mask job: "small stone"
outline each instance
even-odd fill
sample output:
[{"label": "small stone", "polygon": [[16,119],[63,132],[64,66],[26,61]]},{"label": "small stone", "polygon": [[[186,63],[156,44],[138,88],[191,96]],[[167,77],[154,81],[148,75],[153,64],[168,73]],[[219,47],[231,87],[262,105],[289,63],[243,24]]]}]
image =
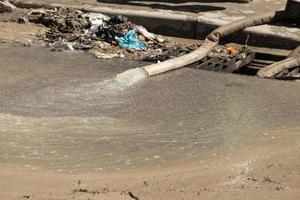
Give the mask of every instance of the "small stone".
[{"label": "small stone", "polygon": [[21,24],[25,24],[29,22],[28,18],[26,17],[21,17],[17,19],[17,23]]},{"label": "small stone", "polygon": [[143,35],[139,35],[138,38],[140,41],[145,41],[146,40],[144,36]]},{"label": "small stone", "polygon": [[24,41],[23,44],[24,46],[31,47],[32,45],[32,41],[29,39],[28,39]]}]

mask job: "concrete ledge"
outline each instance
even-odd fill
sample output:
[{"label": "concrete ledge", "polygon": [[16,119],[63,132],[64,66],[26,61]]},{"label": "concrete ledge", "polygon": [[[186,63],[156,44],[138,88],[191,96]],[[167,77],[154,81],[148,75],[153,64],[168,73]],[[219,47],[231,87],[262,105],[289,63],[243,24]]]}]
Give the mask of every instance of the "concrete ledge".
[{"label": "concrete ledge", "polygon": [[[294,28],[290,27],[280,26],[266,24],[254,27],[250,27],[241,32],[222,38],[222,41],[227,42],[237,42],[243,44],[246,42],[249,36],[248,45],[271,47],[269,48],[277,48],[294,49],[300,45],[300,28]],[[206,37],[210,32],[219,27],[229,23],[233,21],[241,19],[241,17],[235,17],[223,15],[219,13],[208,13],[198,17],[197,21],[196,30],[196,39],[202,39]]]},{"label": "concrete ledge", "polygon": [[[216,12],[206,13],[199,15],[191,15],[158,11],[140,10],[118,9],[113,9],[110,7],[100,7],[88,5],[83,6],[73,5],[72,8],[84,11],[95,12],[100,12],[109,16],[116,15],[126,15],[131,21],[144,26],[151,31],[159,34],[186,38],[203,39],[212,31],[218,27],[236,20],[241,19],[241,17],[229,16],[223,13]],[[300,45],[300,28],[291,28],[279,27],[268,25],[261,25],[263,26],[251,27],[246,29],[240,33],[235,34],[222,39],[222,41],[231,42],[238,42],[244,44],[249,35],[249,39],[248,43],[254,46],[263,46],[277,48],[293,49]],[[66,7],[62,4],[48,4],[17,1],[12,1],[16,6],[23,8],[37,8],[44,7],[48,8],[61,7]]]},{"label": "concrete ledge", "polygon": [[[99,12],[105,14],[109,16],[118,15],[123,15],[128,17],[132,21],[136,23],[144,26],[151,31],[156,33],[178,37],[195,38],[195,30],[197,18],[196,17],[179,14],[175,14],[157,11],[132,10],[113,9],[106,7],[100,7],[88,6],[88,9],[83,9],[83,6],[71,6],[77,9],[91,12]],[[53,4],[55,6],[63,6],[59,4]]]}]

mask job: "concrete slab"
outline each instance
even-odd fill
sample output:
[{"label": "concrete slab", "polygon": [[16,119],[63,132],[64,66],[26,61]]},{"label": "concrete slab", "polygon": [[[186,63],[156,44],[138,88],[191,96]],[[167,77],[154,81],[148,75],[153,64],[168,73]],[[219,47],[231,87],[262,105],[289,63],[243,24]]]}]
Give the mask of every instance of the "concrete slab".
[{"label": "concrete slab", "polygon": [[[300,45],[300,24],[292,23],[279,23],[275,24],[268,24],[254,27],[246,28],[243,32],[235,34],[229,37],[225,38],[225,41],[232,41],[242,43],[246,43],[248,35],[249,37],[248,44],[256,45],[259,46],[278,47],[290,49],[293,49]],[[216,13],[206,13],[199,16],[197,20],[196,31],[196,38],[201,39],[205,38],[209,33],[218,27],[229,23],[233,21],[241,19],[247,16],[237,15],[233,16],[223,12],[218,12]]]}]

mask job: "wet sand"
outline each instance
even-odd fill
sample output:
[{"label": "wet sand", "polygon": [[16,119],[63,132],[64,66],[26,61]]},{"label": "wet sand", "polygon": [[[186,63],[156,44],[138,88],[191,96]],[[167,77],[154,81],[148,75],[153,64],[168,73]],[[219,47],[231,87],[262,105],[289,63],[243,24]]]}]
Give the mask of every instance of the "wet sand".
[{"label": "wet sand", "polygon": [[[146,169],[124,170],[112,172],[92,172],[71,174],[47,172],[43,170],[38,170],[22,169],[22,167],[14,165],[5,166],[1,166],[0,179],[1,177],[1,188],[0,195],[1,199],[22,199],[26,198],[35,199],[58,199],[75,199],[79,200],[96,199],[133,199],[132,195],[140,199],[230,199],[294,199],[298,199],[300,193],[299,176],[299,134],[288,130],[289,136],[286,136],[287,132],[274,132],[270,134],[274,138],[266,137],[264,141],[254,148],[249,146],[242,149],[216,155],[207,161],[200,161],[197,165],[193,165],[188,161],[160,169]],[[298,142],[290,141],[297,138]]]},{"label": "wet sand", "polygon": [[256,199],[262,197],[266,199],[296,199],[300,195],[299,166],[300,148],[299,132],[300,106],[299,83],[267,80],[237,75],[216,73],[186,68],[148,79],[137,85],[128,88],[112,84],[108,79],[130,68],[145,65],[145,63],[119,59],[107,60],[100,60],[84,53],[50,52],[47,48],[23,47],[13,44],[0,44],[1,63],[0,68],[0,161],[1,165],[0,180],[0,198],[5,199],[21,199],[27,195],[35,199],[133,199],[127,192],[131,191],[141,199],[227,199],[238,198]]}]

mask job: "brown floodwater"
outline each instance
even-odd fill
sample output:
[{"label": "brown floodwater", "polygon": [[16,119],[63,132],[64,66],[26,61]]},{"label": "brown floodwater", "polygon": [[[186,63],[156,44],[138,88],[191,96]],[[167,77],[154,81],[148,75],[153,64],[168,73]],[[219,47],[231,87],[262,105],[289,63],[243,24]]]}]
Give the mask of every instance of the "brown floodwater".
[{"label": "brown floodwater", "polygon": [[188,68],[178,70],[147,79],[137,84],[129,86],[114,82],[113,78],[119,73],[134,67],[146,65],[148,63],[120,59],[102,60],[85,53],[63,52],[50,52],[48,48],[26,47],[10,44],[0,44],[0,164],[15,164],[34,169],[44,168],[48,170],[71,172],[85,170],[89,171],[134,169],[140,167],[158,168],[171,165],[180,161],[199,162],[231,149],[238,149],[246,144],[254,144],[270,132],[277,130],[292,129],[299,129],[300,111],[300,83],[271,80],[264,80],[253,77],[204,71]]}]

